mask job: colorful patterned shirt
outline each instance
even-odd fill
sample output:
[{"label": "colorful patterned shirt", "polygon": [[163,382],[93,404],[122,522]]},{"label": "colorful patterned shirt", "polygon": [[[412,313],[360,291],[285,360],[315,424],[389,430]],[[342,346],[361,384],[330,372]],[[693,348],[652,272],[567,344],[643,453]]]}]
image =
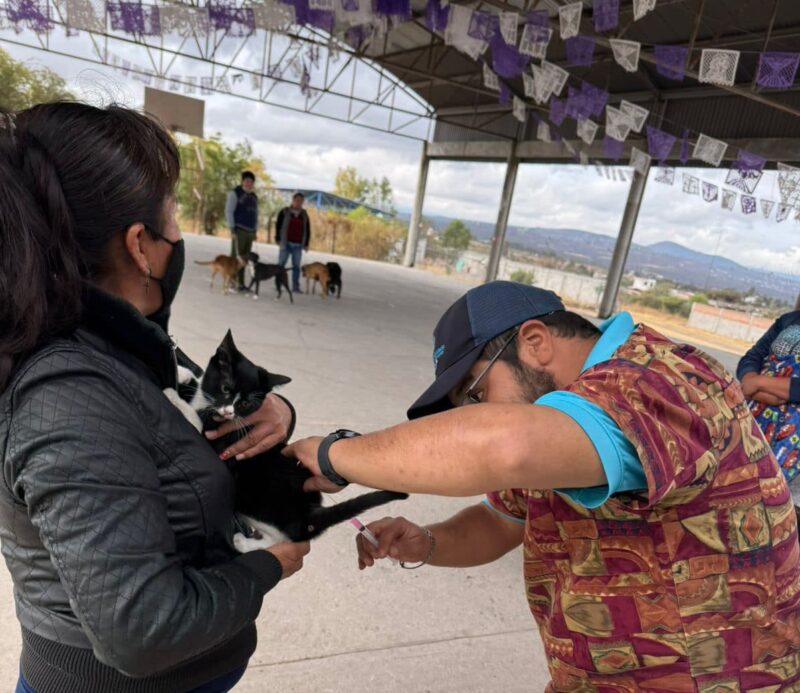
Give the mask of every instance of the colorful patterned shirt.
[{"label": "colorful patterned shirt", "polygon": [[588,369],[566,389],[603,408],[635,447],[646,477],[647,491],[618,493],[593,510],[553,490],[516,489],[490,494],[489,501],[496,510],[525,522],[524,571],[529,606],[540,628],[553,680],[548,691],[625,692],[757,692],[800,691],[800,548],[794,511],[785,480],[750,413],[737,382],[715,360],[693,347],[674,343],[641,324],[610,358]]}]

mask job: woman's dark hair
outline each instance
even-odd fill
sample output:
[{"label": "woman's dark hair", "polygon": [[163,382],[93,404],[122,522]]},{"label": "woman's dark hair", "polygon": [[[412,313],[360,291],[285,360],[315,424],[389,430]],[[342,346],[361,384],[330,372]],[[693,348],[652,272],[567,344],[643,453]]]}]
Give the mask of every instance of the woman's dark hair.
[{"label": "woman's dark hair", "polygon": [[[554,335],[561,338],[570,339],[576,338],[581,339],[591,339],[600,335],[600,330],[589,321],[578,314],[567,311],[558,311],[535,319],[546,325]],[[515,326],[505,331],[488,342],[482,353],[482,358],[491,359],[506,343],[519,326]],[[512,340],[505,348],[500,358],[513,366],[519,363],[517,344],[516,340]]]},{"label": "woman's dark hair", "polygon": [[164,201],[173,193],[179,174],[178,152],[172,137],[155,120],[131,110],[114,106],[102,109],[72,101],[39,105],[15,114],[0,114],[0,393],[7,385],[12,373],[24,357],[49,339],[73,329],[80,318],[82,283],[101,278],[109,269],[108,243],[134,223],[142,223],[151,233],[160,234],[164,224]]},{"label": "woman's dark hair", "polygon": [[297,198],[299,198],[303,200],[305,199],[305,195],[303,193],[299,192],[295,192],[292,197],[293,200]]},{"label": "woman's dark hair", "polygon": [[241,180],[243,181],[247,179],[251,180],[251,181],[255,182],[255,176],[253,172],[249,171],[244,171],[241,176]]}]

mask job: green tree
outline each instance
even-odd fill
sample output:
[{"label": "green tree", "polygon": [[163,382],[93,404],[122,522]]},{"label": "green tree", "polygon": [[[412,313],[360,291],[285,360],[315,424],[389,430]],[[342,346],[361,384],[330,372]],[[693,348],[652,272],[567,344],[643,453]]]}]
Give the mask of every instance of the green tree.
[{"label": "green tree", "polygon": [[380,181],[374,179],[370,180],[360,175],[355,167],[348,166],[338,169],[335,179],[333,193],[340,196],[358,203],[383,210],[393,215],[397,212],[394,206],[392,186],[388,178],[384,176]]},{"label": "green tree", "polygon": [[7,110],[16,111],[30,107],[36,104],[63,99],[73,98],[71,93],[66,89],[66,83],[59,75],[45,67],[30,67],[14,59],[5,51],[0,48],[0,108]]},{"label": "green tree", "polygon": [[709,298],[709,299],[729,303],[739,303],[743,298],[743,294],[735,289],[727,288],[721,289],[711,289],[706,292]]},{"label": "green tree", "polygon": [[468,248],[472,238],[472,233],[462,221],[458,220],[452,220],[442,234],[441,241],[444,247],[460,250],[464,250]]},{"label": "green tree", "polygon": [[534,284],[535,279],[535,275],[533,271],[518,269],[512,272],[510,276],[510,281],[530,285]]},{"label": "green tree", "polygon": [[270,216],[276,213],[273,194],[274,182],[267,172],[263,161],[253,155],[252,147],[248,140],[229,146],[223,142],[220,133],[208,139],[191,138],[179,144],[182,172],[177,191],[177,198],[183,212],[195,219],[201,219],[204,232],[212,235],[223,221],[227,193],[240,182],[242,170],[252,170],[256,176],[256,191],[259,195],[261,220],[269,225],[271,221]]},{"label": "green tree", "polygon": [[366,197],[369,192],[370,184],[369,180],[359,175],[357,169],[352,166],[349,166],[338,169],[334,183],[333,193],[347,199],[357,202],[365,202]]},{"label": "green tree", "polygon": [[393,197],[393,190],[390,182],[388,178],[384,176],[380,181],[374,180],[369,183],[368,195],[372,206],[383,210],[392,215],[396,214]]}]

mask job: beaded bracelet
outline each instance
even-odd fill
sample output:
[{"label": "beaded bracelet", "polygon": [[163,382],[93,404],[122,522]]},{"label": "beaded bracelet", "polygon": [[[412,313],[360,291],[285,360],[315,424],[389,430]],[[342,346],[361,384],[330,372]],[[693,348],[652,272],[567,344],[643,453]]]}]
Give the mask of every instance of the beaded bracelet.
[{"label": "beaded bracelet", "polygon": [[416,565],[410,566],[406,565],[403,561],[400,561],[401,568],[408,570],[413,570],[421,567],[427,564],[430,559],[432,558],[436,548],[436,540],[433,534],[427,527],[422,527],[429,540],[429,549],[427,555],[421,562]]}]

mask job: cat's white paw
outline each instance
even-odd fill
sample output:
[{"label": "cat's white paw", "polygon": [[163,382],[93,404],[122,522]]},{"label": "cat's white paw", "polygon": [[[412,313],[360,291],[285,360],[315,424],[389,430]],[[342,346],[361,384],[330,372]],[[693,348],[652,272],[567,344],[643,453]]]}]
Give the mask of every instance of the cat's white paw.
[{"label": "cat's white paw", "polygon": [[233,544],[235,549],[240,553],[246,553],[258,550],[264,550],[275,544],[268,538],[247,538],[242,533],[238,533],[233,536]]},{"label": "cat's white paw", "polygon": [[198,432],[202,432],[202,422],[199,416],[189,403],[182,399],[174,388],[167,388],[162,391],[167,398],[184,416],[189,422]]},{"label": "cat's white paw", "polygon": [[187,385],[195,380],[195,377],[191,370],[187,368],[182,366],[177,366],[178,378],[178,383],[183,385]]},{"label": "cat's white paw", "polygon": [[259,298],[257,294],[254,294],[253,296],[253,300],[257,301]]},{"label": "cat's white paw", "polygon": [[236,533],[233,537],[233,543],[234,547],[238,552],[243,553],[247,552],[246,546],[247,538],[241,533]]}]

